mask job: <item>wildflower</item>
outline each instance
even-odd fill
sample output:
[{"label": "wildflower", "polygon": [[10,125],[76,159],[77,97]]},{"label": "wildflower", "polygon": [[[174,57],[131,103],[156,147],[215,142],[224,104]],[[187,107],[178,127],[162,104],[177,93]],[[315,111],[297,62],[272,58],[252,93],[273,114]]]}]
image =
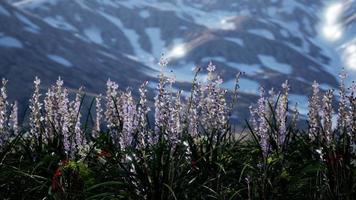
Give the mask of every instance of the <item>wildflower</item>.
[{"label": "wildflower", "polygon": [[116,109],[118,97],[118,85],[114,82],[113,82],[109,79],[107,82],[106,102],[106,110],[105,114],[107,123],[107,127],[110,129],[115,127],[116,126],[117,126],[118,113],[117,113]]},{"label": "wildflower", "polygon": [[[348,96],[350,108],[349,109],[350,122],[349,129],[350,129],[349,133],[356,133],[356,82],[353,82],[349,90],[350,90],[350,94]],[[350,136],[353,137],[353,140],[356,141],[356,134],[354,134]]]},{"label": "wildflower", "polygon": [[325,134],[325,136],[324,136],[327,143],[328,144],[330,144],[333,138],[332,133],[332,106],[333,90],[328,90],[324,96],[323,97],[323,117],[322,115],[323,123],[323,127]]},{"label": "wildflower", "polygon": [[7,120],[7,108],[8,104],[7,99],[7,93],[6,89],[7,81],[8,80],[2,79],[2,85],[0,93],[0,132],[5,132],[6,128]]},{"label": "wildflower", "polygon": [[137,127],[137,113],[134,101],[132,96],[131,91],[127,91],[124,95],[124,101],[122,109],[123,117],[123,127],[122,134],[120,139],[120,143],[121,147],[125,148],[131,145],[133,137],[133,135],[136,131]]},{"label": "wildflower", "polygon": [[189,132],[192,137],[196,137],[198,134],[198,128],[199,118],[198,113],[199,115],[199,110],[200,96],[202,91],[201,88],[202,87],[200,83],[198,82],[194,82],[193,85],[191,97],[189,104],[188,116],[189,116],[187,120],[188,120],[188,128]]},{"label": "wildflower", "polygon": [[258,100],[257,104],[258,106],[257,110],[258,120],[257,118],[258,126],[258,131],[257,133],[260,138],[260,143],[262,150],[264,156],[266,157],[268,153],[269,149],[269,145],[268,128],[268,124],[265,114],[266,116],[266,100],[264,96],[264,89],[262,86],[260,89],[260,97]]},{"label": "wildflower", "polygon": [[147,91],[146,87],[148,83],[146,80],[140,87],[139,89],[140,97],[139,104],[137,110],[138,130],[140,131],[139,134],[139,139],[138,137],[139,142],[143,145],[145,145],[145,141],[149,138],[146,138],[147,134],[146,136],[148,122],[147,121],[147,115],[150,109],[147,105],[147,99],[146,95]]},{"label": "wildflower", "polygon": [[168,91],[166,89],[167,82],[167,78],[164,76],[163,69],[167,64],[166,60],[162,57],[160,63],[161,69],[161,73],[159,77],[159,82],[157,86],[157,90],[158,92],[154,99],[155,111],[155,134],[151,139],[151,143],[156,143],[158,140],[159,135],[162,135],[167,134],[167,128],[170,112],[170,106],[169,108],[170,102],[170,95]]},{"label": "wildflower", "polygon": [[181,91],[179,91],[176,95],[175,101],[175,105],[174,105],[170,114],[169,125],[170,136],[170,140],[174,145],[178,143],[178,142],[181,138],[182,126],[181,127],[182,119],[182,115],[183,107],[181,101]]},{"label": "wildflower", "polygon": [[75,142],[77,149],[82,147],[82,146],[86,144],[86,139],[83,135],[81,128],[81,123],[80,118],[81,120],[81,115],[80,111],[81,103],[83,97],[82,92],[83,94],[83,88],[81,87],[77,93],[76,96],[75,101],[71,103],[70,113],[71,126],[73,127],[74,125]]},{"label": "wildflower", "polygon": [[279,145],[283,145],[285,141],[286,133],[286,125],[287,117],[288,99],[288,94],[289,88],[288,81],[286,81],[286,82],[282,84],[283,93],[282,93],[278,102],[276,114],[279,128],[278,133],[278,141]]},{"label": "wildflower", "polygon": [[[44,100],[45,114],[45,121],[46,127],[45,132],[45,136],[47,139],[48,141],[51,137],[52,139],[52,134],[56,131],[52,130],[54,129],[53,124],[54,126],[54,114],[56,109],[54,107],[54,93],[52,89],[53,88],[49,88],[47,92]],[[33,134],[39,133],[37,131],[37,130],[33,129]],[[35,100],[34,101],[35,103]]]},{"label": "wildflower", "polygon": [[42,116],[41,114],[42,104],[40,101],[40,95],[41,97],[40,90],[40,79],[37,77],[35,77],[34,84],[34,92],[30,100],[29,106],[30,112],[30,132],[32,136],[36,139],[39,139],[39,135],[41,131],[41,124]]},{"label": "wildflower", "polygon": [[216,68],[215,64],[214,66],[212,62],[211,62],[209,63],[207,68],[208,72],[212,74],[215,70]]},{"label": "wildflower", "polygon": [[74,142],[72,138],[71,129],[71,124],[72,126],[71,120],[71,116],[69,110],[69,106],[68,93],[66,89],[63,89],[62,93],[61,95],[56,97],[56,99],[58,102],[58,106],[56,111],[55,118],[55,125],[57,125],[56,130],[58,130],[62,135],[63,139],[63,143],[64,149],[69,156],[72,156],[74,152]]},{"label": "wildflower", "polygon": [[225,99],[226,90],[221,89],[222,79],[218,76],[214,76],[213,71],[214,73],[215,67],[212,63],[209,63],[208,68],[207,66],[208,74],[207,83],[201,89],[200,105],[199,106],[201,110],[201,121],[203,126],[205,130],[211,130],[224,132],[227,121],[228,110]]},{"label": "wildflower", "polygon": [[252,127],[254,133],[258,136],[260,145],[261,147],[263,156],[266,157],[268,153],[269,149],[268,123],[266,117],[266,113],[267,113],[266,109],[266,105],[267,101],[264,95],[264,89],[262,86],[260,89],[260,96],[257,103],[257,108],[255,108],[251,106],[249,108],[251,117],[250,120]]},{"label": "wildflower", "polygon": [[95,98],[96,115],[94,127],[93,134],[94,137],[97,137],[100,132],[100,129],[102,114],[103,111],[101,103],[102,95],[100,94],[99,96]]},{"label": "wildflower", "polygon": [[341,131],[346,129],[348,120],[347,105],[347,101],[345,91],[345,83],[344,83],[347,76],[345,71],[344,71],[339,75],[340,79],[340,87],[339,94],[340,98],[339,98],[338,117],[337,122],[338,130],[340,130]]},{"label": "wildflower", "polygon": [[52,192],[63,191],[64,189],[60,181],[61,180],[59,180],[62,175],[60,167],[58,167],[55,172],[52,178],[51,187]]},{"label": "wildflower", "polygon": [[18,105],[16,101],[15,102],[12,106],[12,109],[10,114],[9,125],[13,131],[13,134],[16,136],[17,135],[19,131],[18,122]]},{"label": "wildflower", "polygon": [[119,142],[118,129],[121,120],[119,115],[120,107],[119,98],[118,85],[114,82],[109,79],[107,82],[106,101],[106,109],[105,114],[107,125],[115,142],[117,143]]},{"label": "wildflower", "polygon": [[7,80],[3,79],[2,80],[2,85],[0,91],[0,146],[1,148],[9,137],[8,128],[8,121],[7,108],[8,104],[7,99],[7,93],[6,88]]},{"label": "wildflower", "polygon": [[68,93],[67,89],[63,88],[63,84],[64,84],[63,80],[59,77],[54,88],[54,108],[59,112],[55,112],[54,115],[55,120],[54,121],[55,127],[57,131],[60,131],[61,129],[61,124],[64,119],[62,118],[66,117],[66,112],[68,112],[68,104],[69,102],[68,97]]},{"label": "wildflower", "polygon": [[312,95],[309,100],[309,108],[308,112],[309,122],[309,137],[312,141],[315,140],[315,136],[319,133],[319,120],[320,122],[319,115],[320,108],[319,89],[319,85],[315,80],[312,85]]}]

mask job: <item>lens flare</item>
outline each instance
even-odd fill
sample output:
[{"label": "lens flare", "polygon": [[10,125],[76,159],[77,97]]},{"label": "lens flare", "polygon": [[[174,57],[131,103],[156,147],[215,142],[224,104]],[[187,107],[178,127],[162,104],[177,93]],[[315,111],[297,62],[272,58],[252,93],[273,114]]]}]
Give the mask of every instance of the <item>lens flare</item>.
[{"label": "lens flare", "polygon": [[346,46],[344,50],[344,58],[346,66],[351,70],[356,70],[356,44],[351,44],[347,46]]},{"label": "lens flare", "polygon": [[343,29],[339,22],[340,15],[342,14],[343,10],[343,4],[341,3],[335,3],[331,5],[325,10],[324,17],[324,23],[322,28],[322,32],[325,38],[332,41],[336,41],[336,40],[340,39],[343,33]]},{"label": "lens flare", "polygon": [[186,48],[184,44],[180,44],[173,47],[173,49],[166,55],[170,58],[180,58],[186,55]]}]

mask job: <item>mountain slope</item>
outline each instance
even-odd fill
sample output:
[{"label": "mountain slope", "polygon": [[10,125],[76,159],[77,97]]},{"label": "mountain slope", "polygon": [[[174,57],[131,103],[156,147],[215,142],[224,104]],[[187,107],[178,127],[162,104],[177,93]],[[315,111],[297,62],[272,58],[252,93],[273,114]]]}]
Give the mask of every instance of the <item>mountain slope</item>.
[{"label": "mountain slope", "polygon": [[[103,0],[12,0],[14,6],[64,34],[69,35],[81,44],[88,47],[102,49],[110,59],[117,60],[131,58],[142,65],[150,67],[143,70],[139,70],[139,74],[155,79],[158,71],[157,61],[163,51],[171,61],[169,68],[176,77],[180,88],[189,89],[189,82],[193,76],[192,70],[196,65],[204,66],[211,61],[216,64],[225,82],[224,87],[231,88],[233,84],[234,76],[237,72],[242,71],[246,72],[240,83],[242,95],[247,97],[246,105],[251,103],[252,96],[257,94],[260,86],[279,88],[282,82],[288,79],[292,86],[291,96],[293,101],[305,105],[312,81],[317,80],[323,88],[329,87],[337,88],[337,73],[342,63],[337,54],[320,38],[318,25],[321,20],[320,14],[325,5],[325,1],[293,0],[289,1],[277,0],[242,0],[237,3],[233,0],[180,0],[176,1],[164,0],[123,0],[119,1]],[[94,55],[81,57],[82,62],[91,63]],[[137,78],[129,75],[124,77]]]},{"label": "mountain slope", "polygon": [[52,27],[36,17],[15,8],[3,2],[0,2],[0,76],[9,79],[9,90],[11,99],[17,99],[24,103],[26,102],[31,90],[34,77],[39,76],[44,83],[44,87],[55,81],[60,76],[63,78],[67,86],[71,88],[77,88],[83,85],[91,92],[102,92],[104,88],[106,80],[110,78],[120,83],[123,88],[133,85],[138,85],[148,77],[141,72],[148,69],[141,64],[128,58],[118,51],[108,51],[99,45],[89,44],[74,36],[70,33]]}]

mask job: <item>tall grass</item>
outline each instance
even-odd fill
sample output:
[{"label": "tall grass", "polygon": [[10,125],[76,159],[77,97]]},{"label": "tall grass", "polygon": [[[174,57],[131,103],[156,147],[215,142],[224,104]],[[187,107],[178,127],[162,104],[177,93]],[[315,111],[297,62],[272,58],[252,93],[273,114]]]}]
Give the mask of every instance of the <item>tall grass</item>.
[{"label": "tall grass", "polygon": [[[138,90],[139,97],[136,101],[131,90],[120,90],[117,84],[109,79],[105,96],[99,95],[92,100],[88,115],[82,106],[85,93],[81,88],[72,101],[60,78],[44,95],[40,93],[40,81],[37,77],[34,82],[34,92],[29,102],[29,121],[27,126],[19,127],[17,121],[17,104],[8,104],[6,92],[6,79],[2,83],[0,98],[0,196],[6,199],[264,199],[353,199],[356,193],[356,84],[347,89],[342,75],[339,93],[338,108],[333,107],[334,91],[320,92],[318,84],[314,82],[309,103],[308,128],[304,130],[298,129],[297,125],[299,114],[297,110],[290,109],[288,101],[290,86],[287,82],[283,83],[279,93],[271,91],[268,96],[262,87],[257,103],[250,103],[251,118],[240,124],[247,128],[240,134],[235,132],[230,121],[230,117],[237,100],[239,74],[234,92],[229,92],[221,87],[222,80],[215,72],[215,67],[211,62],[207,68],[207,77],[205,81],[198,81],[198,69],[193,80],[191,93],[187,97],[173,89],[174,78],[166,76],[163,71],[167,62],[161,58],[162,73],[160,75],[152,107],[147,97],[147,81]],[[153,122],[148,116],[154,112]],[[333,116],[337,116],[337,120],[333,120]]]}]

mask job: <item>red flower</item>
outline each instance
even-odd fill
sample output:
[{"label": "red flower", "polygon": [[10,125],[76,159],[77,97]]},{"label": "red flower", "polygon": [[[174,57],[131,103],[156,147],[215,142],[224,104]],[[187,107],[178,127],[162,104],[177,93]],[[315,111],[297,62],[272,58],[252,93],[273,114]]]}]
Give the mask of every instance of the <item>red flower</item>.
[{"label": "red flower", "polygon": [[61,176],[61,172],[60,168],[57,168],[56,173],[55,171],[54,177],[56,177],[56,178],[60,176]]},{"label": "red flower", "polygon": [[62,174],[60,168],[57,168],[52,178],[51,188],[53,192],[55,192],[59,190],[60,188],[62,191],[62,187],[59,181],[59,179]]},{"label": "red flower", "polygon": [[98,157],[109,157],[110,155],[110,153],[109,152],[105,150],[101,150],[100,153],[97,154]]},{"label": "red flower", "polygon": [[63,159],[65,160],[61,160],[60,163],[62,166],[66,166],[69,162],[69,160],[67,159]]}]

